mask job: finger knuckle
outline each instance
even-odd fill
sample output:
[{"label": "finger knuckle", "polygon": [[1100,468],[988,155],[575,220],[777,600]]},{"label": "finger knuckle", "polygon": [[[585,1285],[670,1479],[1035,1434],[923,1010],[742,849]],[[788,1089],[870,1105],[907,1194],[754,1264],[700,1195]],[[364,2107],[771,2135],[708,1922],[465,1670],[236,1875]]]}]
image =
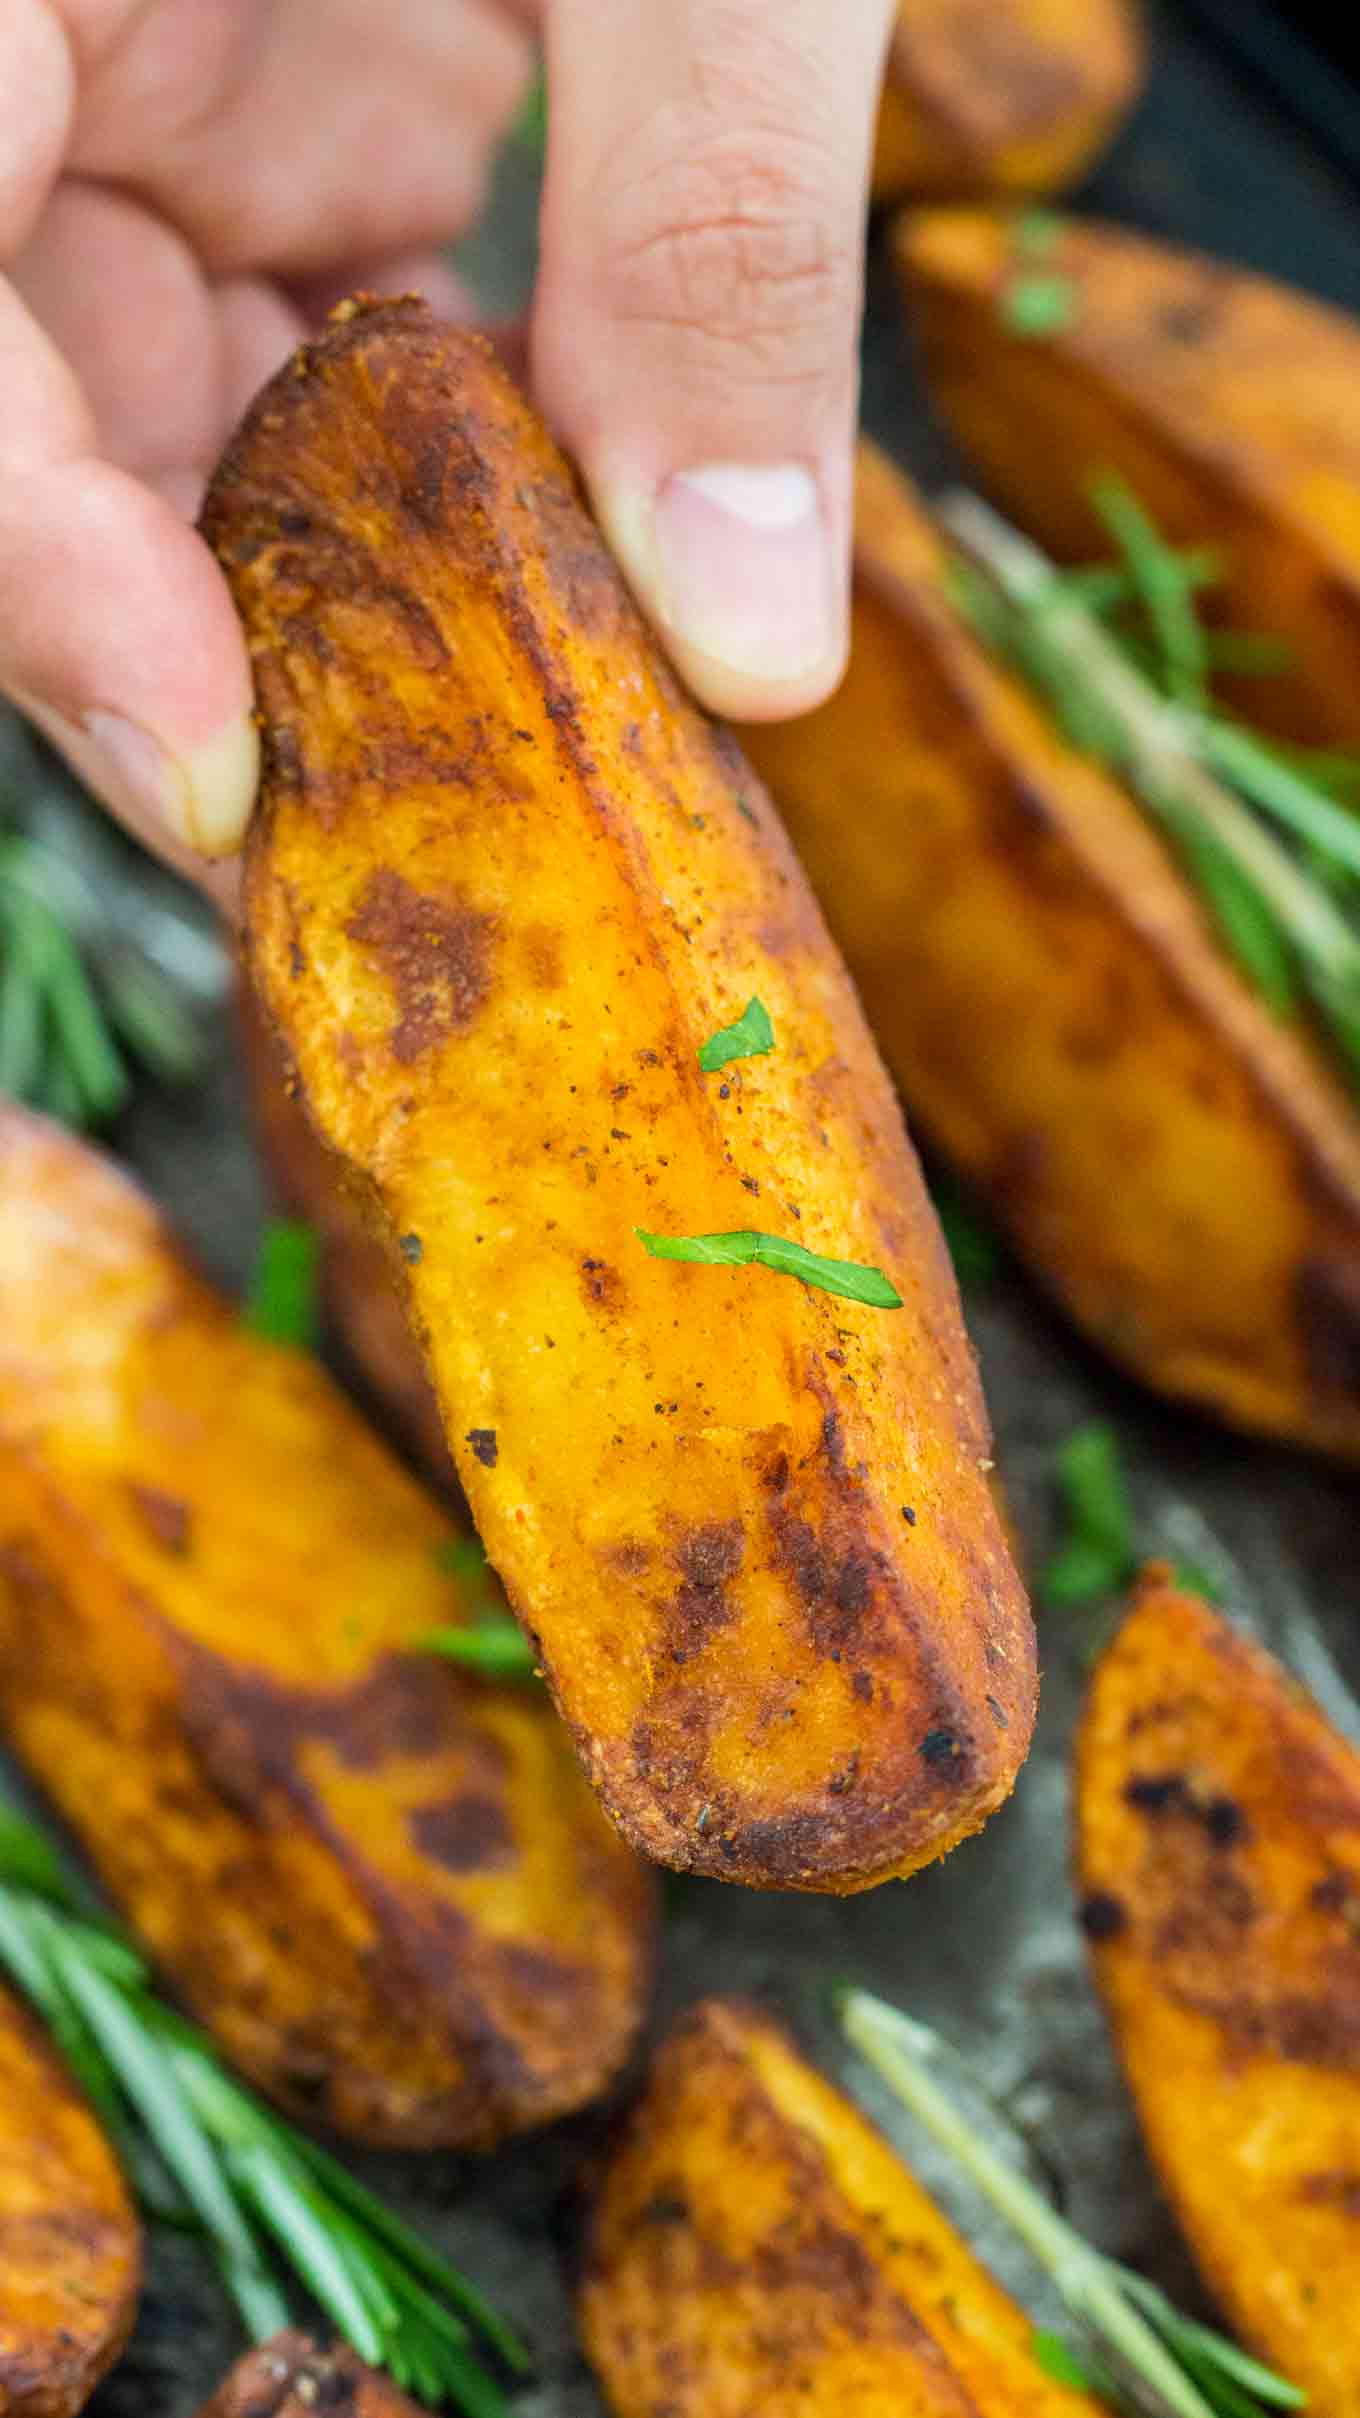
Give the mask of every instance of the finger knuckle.
[{"label": "finger knuckle", "polygon": [[603,268],[605,289],[615,317],[685,330],[708,346],[781,356],[816,353],[854,314],[860,273],[855,228],[840,226],[833,195],[813,158],[794,150],[728,146],[718,154],[690,156],[672,172],[614,200]]}]

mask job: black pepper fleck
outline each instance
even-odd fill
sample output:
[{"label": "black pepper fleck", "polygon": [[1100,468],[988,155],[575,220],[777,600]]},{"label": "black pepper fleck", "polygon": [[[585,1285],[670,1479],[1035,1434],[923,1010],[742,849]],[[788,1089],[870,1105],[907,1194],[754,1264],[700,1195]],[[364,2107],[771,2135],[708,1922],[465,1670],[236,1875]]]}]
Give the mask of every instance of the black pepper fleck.
[{"label": "black pepper fleck", "polygon": [[962,1751],[958,1738],[948,1729],[937,1729],[928,1733],[921,1742],[919,1753],[930,1763],[944,1763],[956,1759]]},{"label": "black pepper fleck", "polygon": [[498,1458],[498,1442],[496,1430],[487,1428],[476,1428],[467,1432],[466,1439],[479,1463],[488,1468],[495,1468]]},{"label": "black pepper fleck", "polygon": [[1110,1892],[1094,1891],[1086,1896],[1080,1908],[1079,1919],[1086,1936],[1093,1941],[1103,1941],[1117,1936],[1126,1928],[1127,1916],[1122,1902]]},{"label": "black pepper fleck", "polygon": [[423,1257],[423,1244],[418,1234],[411,1232],[400,1237],[400,1248],[403,1258],[410,1264],[419,1264]]}]

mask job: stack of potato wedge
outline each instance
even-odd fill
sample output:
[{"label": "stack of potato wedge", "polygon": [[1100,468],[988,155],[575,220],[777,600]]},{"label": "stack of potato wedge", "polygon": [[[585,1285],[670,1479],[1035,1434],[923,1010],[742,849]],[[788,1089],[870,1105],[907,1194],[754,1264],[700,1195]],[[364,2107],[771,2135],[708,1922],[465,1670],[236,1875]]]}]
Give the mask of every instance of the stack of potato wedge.
[{"label": "stack of potato wedge", "polygon": [[[1271,1017],[1118,775],[1082,754],[966,622],[930,510],[872,445],[859,453],[852,663],[840,693],[803,723],[745,733],[750,761],[671,678],[548,436],[487,345],[408,300],[345,303],[254,404],[213,479],[203,524],[236,596],[256,674],[266,771],[246,861],[241,1028],[267,1156],[322,1240],[333,1314],[387,1420],[475,1519],[536,1678],[485,1679],[429,1645],[477,1616],[449,1549],[471,1541],[304,1352],[264,1340],[191,1269],[152,1205],[107,1158],[20,1107],[0,1102],[0,1740],[65,1829],[166,1991],[269,2102],[358,2145],[481,2152],[617,2089],[648,2012],[659,1864],[748,1886],[850,1895],[938,1860],[997,1811],[1025,1762],[1036,1706],[1035,1640],[993,1483],[988,1423],[949,1263],[889,1079],[1079,1322],[1144,1381],[1239,1424],[1360,1460],[1360,1113],[1312,1027]],[[1214,2300],[1319,2418],[1360,2409],[1360,1757],[1259,1649],[1164,1570],[1149,1572],[1094,1675],[1075,1753],[1078,1912],[1151,2158]],[[754,2002],[704,1997],[679,2015],[587,2172],[575,2305],[581,2340],[613,2418],[1112,2418],[1117,2406],[990,2276],[889,2144]],[[1296,648],[1276,722],[1288,739],[1347,739],[1360,678],[1360,458],[1330,426],[1360,340],[1336,315],[1096,226],[1043,236],[1062,308],[1028,332],[1006,307],[1019,239],[1003,214],[950,208],[909,218],[896,235],[935,394],[997,494],[1064,561],[1095,550],[1071,465],[1122,469],[1173,537],[1228,550],[1227,608],[1251,596]],[[72,2418],[132,2327],[143,2253],[133,2204],[36,1969],[5,1931],[0,1958],[56,2034],[0,1989],[0,2410]],[[1141,37],[1123,3],[935,0],[902,13],[879,130],[878,192],[1039,190],[1075,172],[1136,87]],[[372,2345],[269,2330],[199,2418],[415,2417]],[[762,1038],[709,1058],[760,1007]],[[1295,348],[1287,402],[1265,355]]]},{"label": "stack of potato wedge", "polygon": [[[1022,1255],[1107,1351],[1147,1382],[1231,1420],[1354,1460],[1360,1457],[1360,1107],[1307,1021],[1283,1022],[1234,962],[1185,873],[1119,780],[1065,741],[1050,711],[975,634],[955,599],[948,549],[907,480],[866,443],[858,472],[852,662],[839,694],[806,721],[742,734],[784,812],[913,1116],[983,1194]],[[1255,682],[1282,734],[1353,741],[1360,729],[1360,449],[1346,404],[1360,367],[1360,331],[1340,314],[1249,277],[1091,223],[1046,233],[1042,277],[1065,295],[1063,324],[1026,334],[1004,307],[1013,284],[1037,273],[1011,218],[979,211],[937,211],[905,218],[896,237],[933,395],[999,501],[1063,561],[1087,560],[1103,543],[1086,482],[1098,470],[1122,472],[1171,537],[1221,548],[1226,608],[1290,641],[1292,672]]]}]

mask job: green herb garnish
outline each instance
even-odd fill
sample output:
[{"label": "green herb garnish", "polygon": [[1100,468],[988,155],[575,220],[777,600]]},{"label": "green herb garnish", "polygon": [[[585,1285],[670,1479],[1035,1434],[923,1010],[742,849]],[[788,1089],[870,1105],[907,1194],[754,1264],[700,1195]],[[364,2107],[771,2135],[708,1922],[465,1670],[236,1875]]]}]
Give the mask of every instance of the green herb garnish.
[{"label": "green herb garnish", "polygon": [[[965,2171],[1047,2271],[1082,2332],[1099,2353],[1098,2391],[1132,2412],[1154,2407],[1166,2418],[1264,2418],[1267,2410],[1298,2409],[1306,2396],[1215,2332],[1187,2318],[1149,2281],[1100,2253],[1078,2235],[1010,2161],[997,2153],[966,2119],[931,2071],[944,2046],[933,2032],[867,1992],[843,1992],[838,2013],[847,2038],[902,2104]],[[1062,2345],[1072,2370],[1059,2374],[1052,2335],[1036,2335],[1032,2347],[1041,2367],[1061,2381],[1087,2383],[1084,2360]]]},{"label": "green herb garnish", "polygon": [[932,1175],[930,1188],[932,1201],[961,1289],[974,1290],[994,1281],[1000,1266],[1000,1249],[994,1232],[952,1177]]},{"label": "green herb garnish", "polygon": [[653,1257],[711,1265],[734,1266],[754,1264],[794,1277],[806,1285],[873,1306],[891,1308],[901,1306],[902,1298],[882,1272],[868,1266],[822,1257],[793,1241],[752,1230],[690,1236],[664,1236],[634,1229],[646,1249]]},{"label": "green herb garnish", "polygon": [[758,997],[752,997],[739,1019],[715,1032],[701,1047],[698,1054],[700,1069],[706,1073],[716,1072],[735,1060],[771,1053],[775,1046],[774,1030],[768,1012]]},{"label": "green herb garnish", "polygon": [[[1122,549],[1119,587],[1101,589],[1104,570],[1063,572],[975,496],[945,498],[939,517],[964,550],[951,585],[958,604],[987,644],[1010,661],[1045,699],[1068,740],[1123,780],[1170,841],[1228,952],[1277,1015],[1311,1009],[1319,1032],[1354,1087],[1360,1091],[1360,825],[1337,798],[1349,796],[1350,763],[1280,749],[1224,714],[1207,691],[1209,651],[1191,600],[1205,565],[1167,546],[1131,490],[1104,479],[1096,497]],[[1140,617],[1135,628],[1119,618],[1132,610]]]},{"label": "green herb garnish", "polygon": [[435,1558],[440,1568],[457,1577],[466,1584],[473,1585],[489,1580],[490,1568],[487,1555],[480,1539],[472,1535],[459,1535],[446,1540],[435,1548]]},{"label": "green herb garnish", "polygon": [[548,101],[546,73],[540,65],[531,80],[513,129],[513,140],[541,160],[546,148]]},{"label": "green herb garnish", "polygon": [[1030,2349],[1035,2362],[1050,2379],[1073,2390],[1094,2393],[1099,2389],[1096,2382],[1078,2360],[1065,2338],[1047,2329],[1036,2329],[1031,2338]]},{"label": "green herb garnish", "polygon": [[267,1220],[260,1241],[243,1312],[245,1324],[254,1332],[278,1344],[300,1351],[315,1351],[321,1327],[319,1292],[319,1240],[314,1230],[303,1221],[281,1218]]},{"label": "green herb garnish", "polygon": [[1160,656],[1161,684],[1168,695],[1182,702],[1202,703],[1209,671],[1205,639],[1194,605],[1190,583],[1176,553],[1168,548],[1131,488],[1118,476],[1106,472],[1090,482],[1091,501],[1119,547],[1129,577],[1142,604]]},{"label": "green herb garnish", "polygon": [[143,2193],[150,2169],[152,2207],[203,2233],[247,2331],[260,2342],[291,2321],[279,2271],[290,2269],[360,2356],[430,2404],[452,2401],[472,2418],[503,2418],[506,2396],[478,2360],[477,2333],[518,2373],[528,2366],[519,2340],[473,2286],[325,2152],[287,2125],[226,2073],[207,2039],[155,1996],[142,1960],[114,1927],[82,1915],[41,1834],[10,1808],[0,1816],[0,1965],[42,2018]]},{"label": "green herb garnish", "polygon": [[39,836],[11,832],[0,839],[0,1090],[81,1130],[106,1124],[127,1102],[131,1089],[130,1059],[167,1084],[182,1083],[202,1062],[201,1037],[167,976],[148,958],[100,926],[98,897],[76,870]]},{"label": "green herb garnish", "polygon": [[489,1609],[478,1612],[465,1626],[448,1625],[426,1632],[415,1641],[416,1650],[430,1652],[462,1664],[488,1678],[530,1680],[537,1676],[536,1656],[528,1640],[509,1614]]},{"label": "green herb garnish", "polygon": [[1065,332],[1075,321],[1077,305],[1076,289],[1071,279],[1059,273],[1031,271],[1010,278],[1002,290],[998,307],[1001,322],[1013,333],[1028,338],[1042,338]]},{"label": "green herb garnish", "polygon": [[1072,1607],[1118,1591],[1126,1585],[1138,1568],[1133,1518],[1118,1440],[1113,1428],[1104,1422],[1091,1422],[1072,1431],[1057,1454],[1057,1477],[1067,1521],[1067,1534],[1060,1550],[1049,1562],[1039,1583],[1042,1600],[1056,1607]]}]

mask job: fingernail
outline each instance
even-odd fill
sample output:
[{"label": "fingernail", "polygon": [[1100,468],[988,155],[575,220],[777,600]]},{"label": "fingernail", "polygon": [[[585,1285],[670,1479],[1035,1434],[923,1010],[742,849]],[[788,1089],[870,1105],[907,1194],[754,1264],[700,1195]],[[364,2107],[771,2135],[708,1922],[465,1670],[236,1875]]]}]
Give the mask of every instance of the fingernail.
[{"label": "fingernail", "polygon": [[80,728],[93,754],[87,776],[138,814],[154,814],[176,839],[209,858],[230,854],[240,846],[252,808],[259,778],[259,738],[253,723],[245,716],[203,743],[171,753],[144,727],[117,713],[96,708],[81,717]]},{"label": "fingernail", "polygon": [[804,679],[826,661],[838,643],[837,597],[830,545],[816,480],[801,463],[760,466],[719,462],[674,475],[663,486],[655,502],[653,522],[658,610],[678,641],[746,679],[780,685]]}]

